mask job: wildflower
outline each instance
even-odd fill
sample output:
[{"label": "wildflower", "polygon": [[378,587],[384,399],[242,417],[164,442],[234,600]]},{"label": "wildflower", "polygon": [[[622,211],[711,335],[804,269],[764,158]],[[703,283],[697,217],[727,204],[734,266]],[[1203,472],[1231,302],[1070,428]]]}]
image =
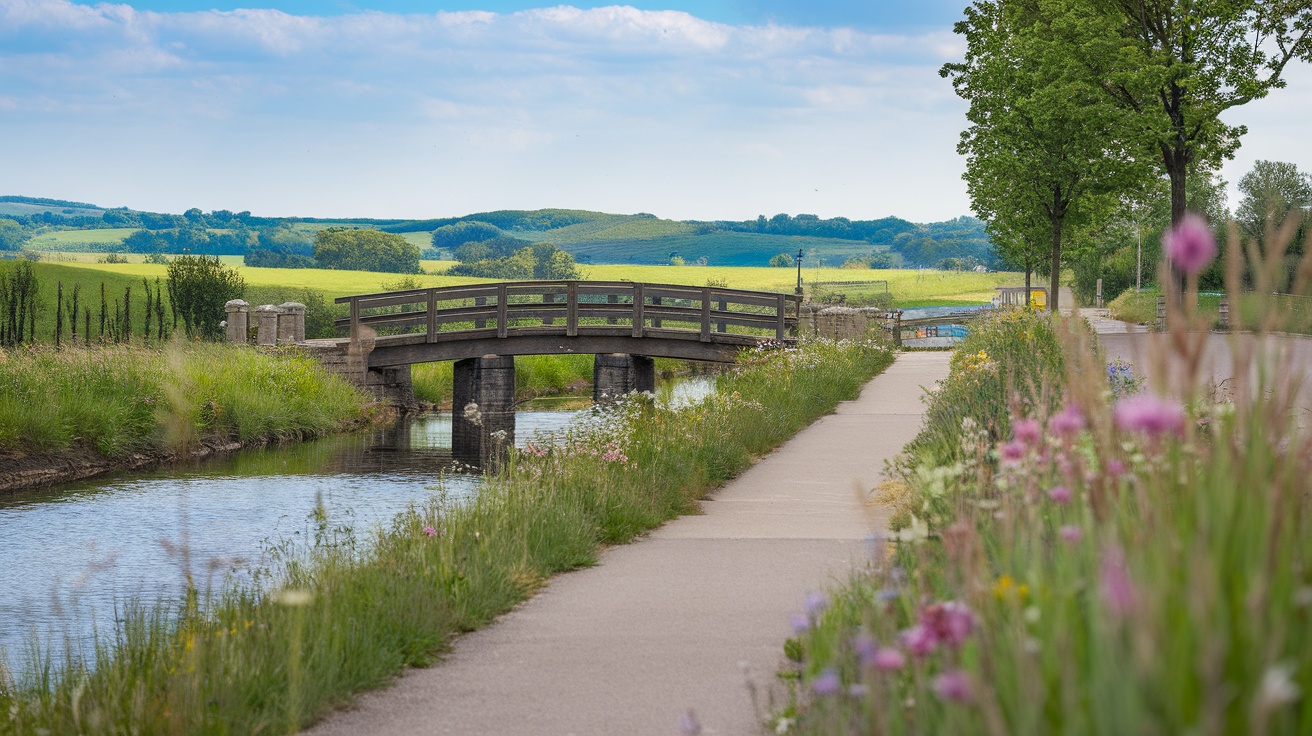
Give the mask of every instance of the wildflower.
[{"label": "wildflower", "polygon": [[1051,417],[1049,421],[1049,431],[1061,437],[1067,437],[1075,435],[1083,429],[1085,425],[1083,416],[1076,404],[1067,404],[1061,411]]},{"label": "wildflower", "polygon": [[812,592],[805,597],[804,608],[808,616],[815,617],[822,613],[828,607],[829,603],[828,599],[822,592]]},{"label": "wildflower", "polygon": [[1017,441],[1009,441],[1000,446],[1000,456],[1003,462],[1010,463],[1016,463],[1020,462],[1024,455],[1025,450],[1024,445]]},{"label": "wildflower", "polygon": [[437,531],[432,526],[427,526],[422,529],[422,533],[426,535],[431,538],[437,536]]},{"label": "wildflower", "polygon": [[867,634],[863,633],[856,637],[854,644],[854,649],[858,655],[858,659],[863,667],[873,666],[875,657],[880,649],[877,642]]},{"label": "wildflower", "polygon": [[1124,463],[1116,459],[1108,461],[1106,468],[1106,472],[1109,478],[1114,481],[1118,479],[1125,474],[1126,470]]},{"label": "wildflower", "polygon": [[1184,410],[1180,402],[1146,393],[1121,399],[1115,405],[1114,416],[1117,427],[1124,431],[1137,431],[1152,435],[1171,433],[1179,435],[1183,433],[1185,422]]},{"label": "wildflower", "polygon": [[1100,565],[1100,589],[1104,603],[1112,614],[1119,616],[1127,616],[1134,607],[1137,595],[1127,569],[1123,554],[1118,550],[1113,550],[1105,555]]},{"label": "wildflower", "polygon": [[863,698],[867,693],[866,686],[860,683],[856,683],[848,687],[848,695],[853,698]]},{"label": "wildflower", "polygon": [[1292,668],[1286,664],[1280,664],[1267,669],[1262,678],[1257,695],[1258,704],[1264,708],[1270,708],[1282,706],[1296,701],[1300,696],[1300,690],[1296,683],[1291,679]]},{"label": "wildflower", "polygon": [[882,671],[892,671],[900,669],[904,666],[906,661],[905,657],[900,650],[888,647],[884,647],[877,650],[874,655],[871,663],[875,669]]},{"label": "wildflower", "polygon": [[1018,599],[1022,600],[1028,597],[1029,590],[1027,584],[1022,583],[1018,585],[1012,577],[1004,574],[1000,576],[994,587],[994,595],[1000,600],[1009,600]]},{"label": "wildflower", "polygon": [[1042,430],[1038,421],[1032,418],[1026,418],[1013,421],[1013,435],[1015,440],[1025,445],[1038,445],[1042,438]]},{"label": "wildflower", "polygon": [[809,617],[803,614],[793,614],[789,619],[790,624],[795,633],[803,633],[809,629],[811,625],[811,621]]},{"label": "wildflower", "polygon": [[1163,248],[1169,260],[1185,274],[1195,275],[1208,266],[1217,254],[1217,246],[1213,235],[1206,221],[1197,214],[1187,213],[1178,225],[1163,236]]},{"label": "wildflower", "polygon": [[933,688],[936,694],[944,700],[956,702],[968,702],[972,696],[972,688],[968,676],[960,670],[950,670],[935,677],[933,681]]},{"label": "wildflower", "polygon": [[1081,541],[1083,537],[1083,532],[1080,527],[1072,525],[1065,525],[1059,528],[1058,535],[1063,541],[1073,545]]},{"label": "wildflower", "polygon": [[901,634],[902,643],[911,654],[918,657],[924,657],[931,653],[937,646],[937,641],[930,629],[922,624],[917,624],[908,629],[904,630]]},{"label": "wildflower", "polygon": [[974,614],[966,605],[954,600],[926,607],[921,616],[921,624],[927,628],[934,640],[953,646],[959,646],[971,635],[975,626]]},{"label": "wildflower", "polygon": [[680,717],[679,722],[680,733],[684,736],[699,736],[702,732],[702,727],[693,710],[689,709]]},{"label": "wildflower", "polygon": [[1056,486],[1048,491],[1047,495],[1054,503],[1063,504],[1069,503],[1072,499],[1072,493],[1066,486]]},{"label": "wildflower", "polygon": [[825,696],[833,695],[839,692],[841,686],[841,682],[838,673],[832,669],[827,669],[812,681],[812,690],[816,695]]}]

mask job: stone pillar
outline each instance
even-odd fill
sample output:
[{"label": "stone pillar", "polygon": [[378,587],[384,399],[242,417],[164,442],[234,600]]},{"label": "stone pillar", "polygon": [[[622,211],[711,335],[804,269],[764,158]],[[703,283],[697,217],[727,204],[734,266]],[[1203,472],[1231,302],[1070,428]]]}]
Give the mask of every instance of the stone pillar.
[{"label": "stone pillar", "polygon": [[228,342],[244,344],[248,339],[249,313],[249,305],[245,300],[235,299],[225,303],[226,319],[226,338]]},{"label": "stone pillar", "polygon": [[649,357],[615,353],[617,354],[597,354],[594,359],[594,404],[607,404],[632,391],[651,392],[655,390],[655,379],[654,360]]},{"label": "stone pillar", "polygon": [[278,319],[277,339],[279,343],[299,343],[305,341],[305,325],[306,305],[292,301],[279,305],[280,312]]},{"label": "stone pillar", "polygon": [[479,467],[487,471],[496,471],[514,445],[515,429],[515,377],[513,356],[486,355],[479,358],[456,361],[454,366],[452,448],[453,457],[459,462]]},{"label": "stone pillar", "polygon": [[277,340],[279,308],[273,305],[262,305],[254,309],[257,320],[257,336],[256,345],[271,346],[276,344]]},{"label": "stone pillar", "polygon": [[408,363],[403,365],[369,368],[365,376],[364,387],[380,403],[388,404],[401,411],[410,410],[417,406],[413,389],[411,367]]}]

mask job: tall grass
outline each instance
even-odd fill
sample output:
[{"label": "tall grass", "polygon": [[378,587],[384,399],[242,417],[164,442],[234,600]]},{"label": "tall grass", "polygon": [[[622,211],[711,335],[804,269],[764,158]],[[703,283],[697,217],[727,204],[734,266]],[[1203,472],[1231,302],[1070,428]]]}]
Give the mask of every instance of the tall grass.
[{"label": "tall grass", "polygon": [[528,449],[499,477],[491,478],[477,498],[455,506],[437,499],[402,516],[361,546],[319,517],[318,542],[308,553],[283,559],[274,578],[281,582],[276,591],[228,590],[208,597],[198,592],[174,607],[135,609],[89,661],[29,661],[28,673],[0,680],[0,733],[288,733],[306,725],[360,689],[378,686],[403,666],[430,663],[456,632],[478,628],[532,593],[551,574],[594,562],[600,544],[621,542],[697,505],[697,499],[844,399],[854,397],[863,383],[893,360],[890,350],[871,343],[814,343],[798,349],[752,351],[739,371],[723,378],[716,396],[694,406],[671,410],[638,398],[596,418],[549,449]]},{"label": "tall grass", "polygon": [[[903,485],[885,488],[909,523],[829,600],[812,599],[803,631],[785,649],[797,663],[784,674],[795,682],[792,701],[775,719],[781,730],[812,734],[1007,733],[1307,734],[1312,726],[1312,434],[1298,418],[1300,368],[1278,353],[1281,342],[1236,337],[1231,345],[1239,377],[1228,399],[1219,402],[1199,371],[1210,321],[1191,290],[1181,298],[1170,296],[1169,332],[1153,343],[1152,359],[1140,369],[1153,383],[1146,391],[1117,373],[1114,384],[1078,325],[1062,326],[1066,378],[1047,387],[1059,399],[1050,405],[1013,405],[1010,435],[997,438],[949,413],[929,413],[962,447],[950,463],[927,462]],[[1283,254],[1255,264],[1256,291],[1241,295],[1238,241],[1232,241],[1227,272],[1232,301],[1266,299],[1262,277]],[[1030,347],[1018,340],[994,356],[1000,366],[1025,359]],[[1261,329],[1279,329],[1282,315],[1268,299]],[[1312,276],[1312,257],[1300,273]],[[954,395],[946,387],[933,402]]]},{"label": "tall grass", "polygon": [[176,343],[163,348],[109,346],[85,348],[32,347],[0,352],[0,452],[60,451],[76,445],[88,445],[109,458],[146,450],[184,448],[208,437],[246,441],[303,437],[322,433],[364,416],[366,399],[347,383],[324,372],[313,359],[290,352],[262,352],[240,346]]},{"label": "tall grass", "polygon": [[[591,384],[593,376],[593,355],[561,355],[517,356],[515,362],[516,392],[518,398],[524,399],[579,390]],[[412,365],[412,380],[416,398],[440,406],[449,405],[452,399],[453,373],[453,363],[448,361]]]}]

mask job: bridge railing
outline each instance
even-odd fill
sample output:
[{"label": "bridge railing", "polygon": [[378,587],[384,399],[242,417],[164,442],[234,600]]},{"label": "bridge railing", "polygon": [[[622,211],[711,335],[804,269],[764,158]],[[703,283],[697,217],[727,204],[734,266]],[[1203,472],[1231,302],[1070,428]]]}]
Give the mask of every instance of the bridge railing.
[{"label": "bridge railing", "polygon": [[350,316],[335,322],[355,334],[357,326],[368,326],[382,335],[423,335],[427,342],[526,335],[615,335],[729,342],[769,339],[784,340],[796,323],[798,296],[723,288],[623,282],[575,281],[535,281],[451,286],[342,297],[335,302],[350,304]]}]

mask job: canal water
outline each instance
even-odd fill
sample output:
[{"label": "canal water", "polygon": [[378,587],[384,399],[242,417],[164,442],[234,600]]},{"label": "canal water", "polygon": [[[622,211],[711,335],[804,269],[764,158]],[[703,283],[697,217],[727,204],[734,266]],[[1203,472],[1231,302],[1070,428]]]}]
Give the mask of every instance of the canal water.
[{"label": "canal water", "polygon": [[[194,464],[100,477],[89,481],[0,496],[0,664],[19,671],[33,640],[57,655],[67,642],[84,650],[97,629],[105,636],[114,630],[117,616],[127,601],[182,600],[189,575],[199,589],[218,588],[229,576],[248,582],[268,551],[286,543],[297,546],[314,536],[314,510],[322,503],[329,527],[350,526],[360,540],[412,504],[420,505],[435,495],[438,484],[451,502],[477,494],[482,478],[452,471],[450,413],[433,413],[406,419],[389,428],[276,447],[251,449]],[[579,410],[548,410],[548,401],[516,414],[516,445],[547,442],[567,428]],[[700,399],[714,389],[713,378],[683,381],[665,390],[662,399],[675,405]]]}]

